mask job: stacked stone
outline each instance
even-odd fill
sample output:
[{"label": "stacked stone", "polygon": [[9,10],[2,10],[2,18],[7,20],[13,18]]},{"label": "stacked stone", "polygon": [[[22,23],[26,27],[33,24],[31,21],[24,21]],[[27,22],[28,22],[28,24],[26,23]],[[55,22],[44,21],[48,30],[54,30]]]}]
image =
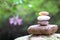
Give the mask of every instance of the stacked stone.
[{"label": "stacked stone", "polygon": [[53,25],[49,24],[48,19],[49,21],[50,17],[49,15],[48,17],[49,13],[44,11],[39,13],[40,16],[37,17],[38,23],[37,25],[33,25],[28,28],[28,30],[27,30],[29,34],[38,35],[42,34],[43,35],[49,35],[54,33],[58,30],[58,26],[57,25]]},{"label": "stacked stone", "polygon": [[49,13],[44,11],[39,13],[40,16],[37,17],[38,23],[39,24],[42,26],[44,25],[48,25],[49,24],[48,19],[49,21],[50,17],[49,15],[48,17]]}]

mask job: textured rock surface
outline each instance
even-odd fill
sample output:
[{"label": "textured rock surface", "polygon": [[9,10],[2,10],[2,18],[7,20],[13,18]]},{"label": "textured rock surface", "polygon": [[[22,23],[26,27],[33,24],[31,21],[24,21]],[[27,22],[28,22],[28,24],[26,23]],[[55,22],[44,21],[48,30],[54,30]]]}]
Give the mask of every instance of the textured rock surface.
[{"label": "textured rock surface", "polygon": [[15,40],[60,40],[60,34],[54,34],[47,36],[48,35],[43,35],[35,36],[29,35],[16,38]]}]

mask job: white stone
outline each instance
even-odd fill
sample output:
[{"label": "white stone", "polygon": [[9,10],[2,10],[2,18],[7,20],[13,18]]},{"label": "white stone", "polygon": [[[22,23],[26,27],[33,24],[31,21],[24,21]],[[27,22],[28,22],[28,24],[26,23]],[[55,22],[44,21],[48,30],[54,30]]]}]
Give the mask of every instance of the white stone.
[{"label": "white stone", "polygon": [[50,16],[39,16],[38,15],[37,20],[49,20],[50,18]]},{"label": "white stone", "polygon": [[60,40],[60,34],[53,34],[49,36],[44,35],[34,36],[30,35],[19,37],[13,40]]}]

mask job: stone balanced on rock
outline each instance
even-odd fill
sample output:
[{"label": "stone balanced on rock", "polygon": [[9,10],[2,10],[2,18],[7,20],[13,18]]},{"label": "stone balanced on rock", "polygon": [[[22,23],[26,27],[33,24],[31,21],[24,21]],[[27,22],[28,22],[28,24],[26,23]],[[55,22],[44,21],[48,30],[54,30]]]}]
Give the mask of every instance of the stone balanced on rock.
[{"label": "stone balanced on rock", "polygon": [[38,35],[50,35],[54,33],[58,30],[58,26],[56,25],[49,24],[48,19],[49,21],[50,17],[49,15],[48,17],[49,13],[45,11],[41,11],[43,12],[40,12],[38,18],[37,16],[38,24],[37,25],[33,25],[28,28],[27,30],[29,34]]}]

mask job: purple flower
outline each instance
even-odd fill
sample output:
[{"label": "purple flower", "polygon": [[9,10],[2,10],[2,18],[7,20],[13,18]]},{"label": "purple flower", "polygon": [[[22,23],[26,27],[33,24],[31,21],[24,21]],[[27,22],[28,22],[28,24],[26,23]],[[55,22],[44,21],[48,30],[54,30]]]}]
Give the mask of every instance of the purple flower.
[{"label": "purple flower", "polygon": [[18,16],[14,16],[16,17],[9,18],[9,23],[12,24],[17,25],[21,25],[22,21],[23,20],[18,17]]}]

